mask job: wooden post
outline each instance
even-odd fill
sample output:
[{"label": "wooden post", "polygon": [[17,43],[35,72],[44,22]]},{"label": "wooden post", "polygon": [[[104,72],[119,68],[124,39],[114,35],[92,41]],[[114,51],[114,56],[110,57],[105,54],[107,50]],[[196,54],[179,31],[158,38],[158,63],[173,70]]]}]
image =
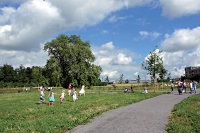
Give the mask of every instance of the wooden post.
[{"label": "wooden post", "polygon": [[154,81],[154,94],[156,92],[158,88],[157,87],[157,78],[155,76]]}]

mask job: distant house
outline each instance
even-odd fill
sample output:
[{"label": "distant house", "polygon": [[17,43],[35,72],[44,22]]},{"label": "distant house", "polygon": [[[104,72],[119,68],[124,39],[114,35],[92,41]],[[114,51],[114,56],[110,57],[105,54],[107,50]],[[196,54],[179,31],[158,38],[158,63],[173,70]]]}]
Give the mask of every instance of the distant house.
[{"label": "distant house", "polygon": [[187,78],[191,78],[197,76],[199,76],[200,74],[200,66],[188,66],[190,67],[186,67],[185,70],[185,75]]}]

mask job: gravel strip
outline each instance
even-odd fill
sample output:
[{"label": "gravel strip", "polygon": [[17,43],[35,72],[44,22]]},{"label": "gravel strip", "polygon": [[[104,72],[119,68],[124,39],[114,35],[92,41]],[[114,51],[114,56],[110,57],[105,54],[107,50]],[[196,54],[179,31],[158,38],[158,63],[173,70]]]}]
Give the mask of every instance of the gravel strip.
[{"label": "gravel strip", "polygon": [[70,131],[66,133],[166,133],[165,128],[168,122],[168,119],[170,115],[172,108],[173,110],[174,105],[180,102],[185,98],[194,94],[187,94],[179,95],[175,91],[175,94],[165,94],[136,103],[109,111],[106,112],[99,116],[95,118],[89,123],[85,125],[81,125]]}]

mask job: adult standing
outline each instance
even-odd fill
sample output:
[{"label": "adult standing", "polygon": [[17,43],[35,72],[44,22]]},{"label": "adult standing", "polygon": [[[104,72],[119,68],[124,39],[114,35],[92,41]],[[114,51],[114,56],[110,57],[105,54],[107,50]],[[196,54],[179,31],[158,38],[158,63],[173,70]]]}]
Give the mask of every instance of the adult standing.
[{"label": "adult standing", "polygon": [[179,79],[178,84],[178,91],[179,95],[182,94],[182,83]]},{"label": "adult standing", "polygon": [[174,84],[172,80],[171,87],[171,92],[173,95],[174,88]]},{"label": "adult standing", "polygon": [[185,80],[183,82],[183,89],[186,94],[186,92],[187,84]]},{"label": "adult standing", "polygon": [[196,89],[197,83],[194,79],[193,82],[193,86],[194,92],[196,95]]},{"label": "adult standing", "polygon": [[190,84],[190,93],[192,94],[194,90],[193,85],[193,81],[191,79]]}]

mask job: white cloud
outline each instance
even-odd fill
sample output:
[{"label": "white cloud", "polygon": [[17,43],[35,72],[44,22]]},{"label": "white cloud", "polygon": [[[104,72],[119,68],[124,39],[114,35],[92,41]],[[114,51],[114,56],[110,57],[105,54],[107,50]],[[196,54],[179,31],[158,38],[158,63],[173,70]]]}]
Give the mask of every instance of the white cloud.
[{"label": "white cloud", "polygon": [[173,74],[172,78],[179,78],[185,74],[185,69],[184,71],[185,67],[183,67],[179,68],[175,67],[170,71],[171,73],[172,76]]},{"label": "white cloud", "polygon": [[200,44],[200,27],[197,27],[193,29],[179,29],[175,31],[172,35],[167,35],[167,36],[163,42],[161,44],[161,49],[168,52],[181,51],[186,51],[184,50],[188,51],[194,49],[196,49]]},{"label": "white cloud", "polygon": [[184,68],[188,66],[200,66],[200,27],[197,27],[193,29],[179,29],[170,35],[167,35],[167,36],[163,42],[161,42],[161,50],[163,50],[162,57],[163,57],[164,65],[171,73],[172,77],[179,77],[182,75],[184,75]]},{"label": "white cloud", "polygon": [[162,33],[155,32],[141,31],[139,31],[140,36],[143,38],[147,38],[148,37],[154,39],[158,38],[161,34]]},{"label": "white cloud", "polygon": [[109,42],[103,45],[102,46],[103,49],[107,49],[112,50],[115,48],[113,44],[113,42]]},{"label": "white cloud", "polygon": [[10,7],[4,7],[0,9],[2,10],[1,11],[2,13],[1,14],[3,15],[0,15],[0,25],[4,25],[5,24],[6,25],[8,23],[12,23],[9,21],[11,21],[10,17],[11,19],[14,15],[16,11],[14,8]]},{"label": "white cloud", "polygon": [[[8,22],[9,23],[1,26],[1,30],[6,27],[10,27],[5,29],[8,29],[3,32],[1,32],[0,36],[0,48],[3,49],[11,50],[28,51],[37,50],[41,47],[39,45],[42,41],[46,40],[46,37],[51,35],[51,34],[56,32],[56,28],[61,26],[59,26],[62,21],[61,17],[59,15],[58,10],[49,3],[41,1],[35,0],[31,1],[29,1],[23,4],[19,7],[16,10],[12,9],[12,11],[8,10],[5,10],[5,8],[1,8],[2,11],[3,9],[3,15],[0,16],[1,20],[5,18],[6,18],[6,22]],[[9,16],[9,18],[8,18],[4,16]]]},{"label": "white cloud", "polygon": [[139,72],[135,72],[134,75],[134,76],[138,76],[139,74]]},{"label": "white cloud", "polygon": [[149,33],[146,31],[140,31],[139,34],[144,37],[149,36]]},{"label": "white cloud", "polygon": [[113,15],[108,19],[110,23],[111,21],[113,23],[119,21],[125,20],[134,16],[119,16]]},{"label": "white cloud", "polygon": [[121,74],[125,75],[124,76],[124,79],[134,79],[136,78],[134,74],[135,72],[139,72],[142,73],[143,71],[141,68],[141,66],[135,63],[134,60],[135,59],[140,58],[140,56],[135,54],[128,50],[122,49],[118,49],[114,46],[113,42],[109,42],[99,47],[92,47],[92,50],[96,58],[96,61],[93,63],[102,67],[103,71],[101,75],[101,77],[105,77],[107,76],[112,80],[118,80]]},{"label": "white cloud", "polygon": [[126,54],[120,53],[119,53],[116,58],[115,60],[114,58],[114,63],[120,65],[130,65],[128,64],[132,63],[132,58],[131,57],[127,57]]},{"label": "white cloud", "polygon": [[110,77],[108,78],[112,80],[113,79],[117,77],[118,77],[119,74],[118,71],[104,71],[104,73],[103,71],[101,75],[104,77],[108,77],[106,76]]},{"label": "white cloud", "polygon": [[4,64],[8,64],[13,66],[14,68],[18,68],[21,64],[26,67],[39,66],[45,66],[46,62],[48,58],[47,52],[46,54],[42,49],[42,44],[41,46],[41,50],[37,52],[31,51],[33,52],[17,51],[10,51],[0,50],[0,66],[3,66]]},{"label": "white cloud", "polygon": [[[108,0],[110,1],[104,0],[99,1],[97,0],[67,0],[69,1],[61,0],[60,1],[54,0],[45,0],[47,1],[40,0],[19,0],[14,2],[10,2],[3,0],[2,3],[6,5],[8,4],[15,7],[4,7],[0,8],[0,27],[3,28],[6,26],[12,27],[5,32],[1,32],[0,37],[1,42],[0,43],[0,49],[12,50],[25,51],[39,50],[40,46],[39,44],[46,41],[55,34],[73,29],[81,28],[85,26],[91,26],[96,24],[100,22],[111,13],[126,7],[131,7],[149,4],[153,0],[148,0],[144,2],[143,0],[138,0],[134,1],[128,0]],[[17,6],[13,5],[20,4]]]},{"label": "white cloud", "polygon": [[160,0],[160,2],[162,7],[163,13],[161,13],[165,16],[167,16],[171,18],[179,17],[188,15],[195,14],[200,12],[200,1],[198,0]]}]

